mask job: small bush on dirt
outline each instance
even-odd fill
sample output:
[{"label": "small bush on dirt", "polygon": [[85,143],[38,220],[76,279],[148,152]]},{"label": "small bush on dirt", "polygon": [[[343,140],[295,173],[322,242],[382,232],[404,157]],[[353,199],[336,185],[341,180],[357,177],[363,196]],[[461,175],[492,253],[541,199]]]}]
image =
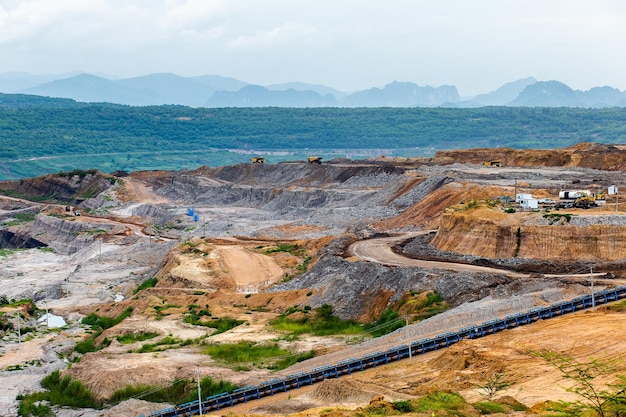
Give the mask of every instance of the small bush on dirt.
[{"label": "small bush on dirt", "polygon": [[122,344],[129,344],[134,343],[139,341],[143,341],[151,339],[159,335],[158,333],[154,332],[144,332],[136,334],[127,334],[120,336],[116,336],[116,339]]},{"label": "small bush on dirt", "polygon": [[[122,389],[115,391],[109,400],[110,403],[118,403],[131,398],[141,399],[152,402],[165,402],[173,404],[180,404],[198,400],[197,385],[196,380],[176,380],[172,385],[160,388],[155,386],[147,385],[139,385],[133,386],[129,385]],[[221,380],[217,382],[209,377],[205,377],[200,380],[200,389],[202,397],[210,396],[232,391],[238,387],[227,381]]]},{"label": "small bush on dirt", "polygon": [[436,412],[440,410],[449,411],[456,411],[465,407],[466,403],[462,396],[456,393],[441,392],[439,391],[423,397],[418,400],[417,403],[416,411],[421,412]]},{"label": "small bush on dirt", "polygon": [[14,226],[25,223],[29,222],[34,221],[35,217],[35,213],[17,213],[11,216],[14,219],[3,223],[6,226]]},{"label": "small bush on dirt", "polygon": [[365,327],[366,331],[374,337],[378,337],[392,332],[402,327],[406,324],[406,320],[399,318],[399,313],[390,309],[386,309],[386,310],[382,312],[379,318],[374,322],[370,324]]},{"label": "small bush on dirt", "polygon": [[325,336],[337,334],[360,334],[364,332],[364,327],[360,324],[353,320],[342,320],[333,314],[333,306],[326,304],[316,309],[315,317],[310,317],[310,314],[306,314],[301,318],[297,320],[290,319],[288,316],[299,309],[290,309],[284,314],[269,323],[276,329],[284,331],[296,335],[308,333],[318,336]]},{"label": "small bush on dirt", "polygon": [[493,399],[496,393],[507,388],[511,386],[512,382],[508,381],[504,373],[497,372],[493,375],[485,380],[484,384],[477,386],[477,390],[482,397],[490,402]]},{"label": "small bush on dirt", "polygon": [[137,353],[147,353],[160,350],[165,350],[161,348],[166,345],[166,349],[172,345],[181,345],[186,342],[180,339],[171,337],[172,336],[168,336],[163,339],[159,341],[152,344],[148,344],[142,345],[142,347],[137,350]]},{"label": "small bush on dirt", "polygon": [[397,401],[393,402],[393,408],[397,411],[398,411],[402,413],[406,413],[413,412],[414,408],[410,401],[402,400],[401,401]]},{"label": "small bush on dirt", "polygon": [[114,318],[103,316],[99,316],[93,312],[86,316],[81,320],[82,324],[90,325],[94,329],[100,329],[105,330],[118,324],[123,320],[128,317],[132,314],[133,308],[128,306],[121,314]]},{"label": "small bush on dirt", "polygon": [[263,253],[267,255],[278,252],[286,252],[296,256],[304,254],[304,249],[300,246],[296,244],[281,243],[273,248],[266,249]]},{"label": "small bush on dirt", "polygon": [[224,362],[241,366],[246,363],[251,363],[258,367],[264,367],[269,369],[280,370],[299,362],[311,358],[315,356],[315,352],[311,351],[300,354],[293,354],[283,349],[277,343],[269,344],[256,344],[249,342],[242,341],[234,344],[213,344],[208,346],[205,350],[205,354],[209,355],[213,358]]},{"label": "small bush on dirt", "polygon": [[314,350],[310,350],[310,351],[298,354],[293,354],[286,357],[277,361],[274,365],[268,367],[269,369],[276,370],[280,370],[285,369],[299,362],[310,359],[316,356],[316,352]]},{"label": "small bush on dirt", "polygon": [[40,403],[46,401],[55,406],[63,406],[75,408],[93,408],[98,409],[102,408],[102,403],[96,399],[93,393],[89,390],[78,380],[72,380],[70,376],[61,377],[58,370],[47,376],[41,381],[41,385],[48,391],[29,394],[19,397],[20,402],[18,414],[25,417],[32,416],[53,416],[49,406]]},{"label": "small bush on dirt", "polygon": [[81,179],[88,175],[94,175],[98,172],[97,171],[96,169],[83,170],[84,169],[77,169],[67,172],[61,172],[57,173],[58,176],[63,177],[68,177],[79,176]]},{"label": "small bush on dirt", "polygon": [[479,402],[472,405],[483,414],[506,413],[509,411],[508,407],[502,404],[495,402],[489,401],[484,402]]},{"label": "small bush on dirt", "polygon": [[133,292],[133,294],[135,294],[145,289],[155,287],[158,282],[158,280],[156,277],[152,277],[142,282]]}]

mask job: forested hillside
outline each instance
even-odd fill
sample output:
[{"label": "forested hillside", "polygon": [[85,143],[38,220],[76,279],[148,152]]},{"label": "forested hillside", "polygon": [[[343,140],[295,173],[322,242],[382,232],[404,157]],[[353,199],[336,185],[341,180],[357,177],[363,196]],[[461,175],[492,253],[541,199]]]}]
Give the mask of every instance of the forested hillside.
[{"label": "forested hillside", "polygon": [[[430,108],[194,108],[179,106],[157,106],[139,107],[105,104],[84,104],[68,100],[19,95],[0,95],[0,178],[15,178],[74,168],[96,168],[108,171],[120,169],[161,169],[191,167],[248,161],[249,155],[242,152],[284,151],[282,159],[294,158],[285,151],[295,151],[297,155],[313,150],[323,153],[339,149],[415,150],[416,155],[432,154],[437,150],[483,147],[542,148],[566,147],[579,142],[626,143],[626,108],[595,109],[486,107],[470,109]],[[225,156],[226,150],[238,150],[242,153]],[[200,157],[203,153],[210,152],[210,156]]]}]

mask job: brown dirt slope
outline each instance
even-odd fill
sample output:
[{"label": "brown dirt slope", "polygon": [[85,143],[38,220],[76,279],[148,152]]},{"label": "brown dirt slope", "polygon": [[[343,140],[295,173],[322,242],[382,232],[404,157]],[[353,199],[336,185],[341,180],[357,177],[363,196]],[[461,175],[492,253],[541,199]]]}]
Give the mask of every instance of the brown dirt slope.
[{"label": "brown dirt slope", "polygon": [[[500,208],[482,208],[470,210],[445,212],[440,219],[438,232],[433,241],[434,246],[441,250],[492,258],[509,258],[516,257],[533,259],[569,261],[616,261],[626,257],[626,223],[623,215],[601,216],[604,212],[596,213],[573,209],[568,213],[559,212],[552,218],[546,218],[540,213],[519,213],[506,214]],[[573,225],[565,219],[568,214],[581,224]]]},{"label": "brown dirt slope", "polygon": [[626,150],[623,146],[592,143],[581,143],[568,148],[539,150],[541,149],[521,150],[506,148],[481,148],[465,150],[438,151],[432,161],[432,163],[444,165],[455,163],[463,163],[482,164],[486,161],[495,160],[500,160],[504,166],[517,166],[522,167],[545,166],[579,167],[610,170],[626,170]]},{"label": "brown dirt slope", "polygon": [[380,230],[386,230],[401,229],[407,227],[420,227],[424,229],[432,229],[438,227],[441,214],[448,207],[473,199],[486,199],[510,193],[510,190],[499,187],[486,187],[474,184],[451,183],[433,192],[426,197],[397,216],[392,218],[381,220],[373,225]]}]

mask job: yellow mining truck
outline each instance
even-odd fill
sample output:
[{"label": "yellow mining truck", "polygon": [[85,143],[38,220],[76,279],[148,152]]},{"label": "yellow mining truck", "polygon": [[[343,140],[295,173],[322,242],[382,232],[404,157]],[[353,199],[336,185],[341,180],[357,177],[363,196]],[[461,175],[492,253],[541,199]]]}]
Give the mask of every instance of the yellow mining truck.
[{"label": "yellow mining truck", "polygon": [[482,164],[485,166],[490,167],[500,167],[502,166],[501,161],[497,160],[492,160],[490,161],[486,161]]},{"label": "yellow mining truck", "polygon": [[316,164],[321,164],[322,158],[323,157],[313,156],[309,156],[307,159],[308,163],[311,164],[315,163]]},{"label": "yellow mining truck", "polygon": [[262,164],[265,163],[265,158],[263,157],[252,157],[251,159],[252,163],[258,164]]}]

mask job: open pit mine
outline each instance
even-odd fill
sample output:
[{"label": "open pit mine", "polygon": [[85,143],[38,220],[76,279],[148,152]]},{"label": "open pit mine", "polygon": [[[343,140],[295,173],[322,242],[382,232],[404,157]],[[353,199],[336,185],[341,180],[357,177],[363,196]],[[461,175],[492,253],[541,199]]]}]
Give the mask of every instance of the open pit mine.
[{"label": "open pit mine", "polygon": [[[192,171],[102,172],[80,170],[0,183],[0,415],[115,416],[247,415],[350,416],[403,414],[407,415],[484,415],[488,403],[504,414],[548,415],[558,401],[572,404],[581,399],[541,351],[584,364],[594,357],[615,364],[598,382],[600,389],[610,387],[624,371],[626,290],[626,200],[621,189],[626,168],[626,147],[584,143],[568,149],[548,150],[481,149],[440,152],[432,158],[271,162],[200,168]],[[427,398],[459,402],[456,411],[425,408]]]}]

